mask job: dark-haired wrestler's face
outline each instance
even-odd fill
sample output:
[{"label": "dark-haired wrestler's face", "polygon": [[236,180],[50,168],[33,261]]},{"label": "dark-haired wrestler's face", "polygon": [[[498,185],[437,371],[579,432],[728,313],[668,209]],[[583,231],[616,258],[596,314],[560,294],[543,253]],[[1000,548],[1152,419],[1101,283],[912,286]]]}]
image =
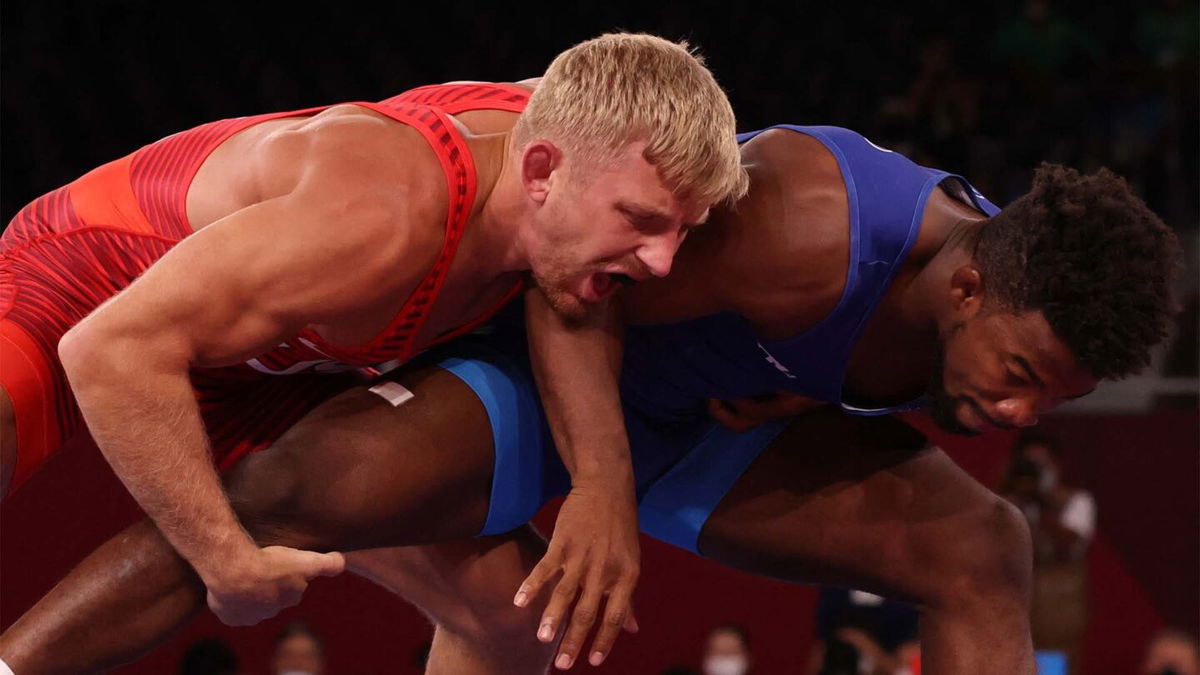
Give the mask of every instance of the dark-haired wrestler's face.
[{"label": "dark-haired wrestler's face", "polygon": [[1067,346],[1056,337],[1041,312],[1013,313],[999,309],[978,307],[950,325],[941,337],[940,369],[934,375],[928,392],[930,411],[938,425],[950,432],[970,435],[1001,429],[1012,429],[1036,425],[1040,415],[1070,400],[1091,393],[1098,380],[1078,364]]}]

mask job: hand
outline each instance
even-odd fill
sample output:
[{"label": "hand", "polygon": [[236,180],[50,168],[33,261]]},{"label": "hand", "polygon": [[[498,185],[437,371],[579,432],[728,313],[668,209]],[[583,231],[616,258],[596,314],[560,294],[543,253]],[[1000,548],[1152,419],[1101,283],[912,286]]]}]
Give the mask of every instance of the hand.
[{"label": "hand", "polygon": [[567,669],[573,665],[590,629],[598,616],[600,601],[606,597],[605,611],[588,660],[593,665],[600,665],[609,653],[622,627],[631,633],[639,630],[631,606],[632,595],[640,572],[640,558],[635,497],[631,486],[615,490],[608,486],[576,487],[568,495],[559,513],[548,551],[521,586],[513,602],[519,607],[525,607],[552,578],[561,574],[541,619],[537,636],[540,641],[548,643],[555,639],[559,626],[565,623],[571,604],[579,597],[555,661],[556,668]]},{"label": "hand", "polygon": [[796,415],[825,404],[821,401],[809,398],[787,391],[778,391],[766,398],[746,398],[727,401],[715,399],[709,399],[708,409],[711,415],[729,429],[738,433],[742,433],[770,420]]},{"label": "hand", "polygon": [[278,546],[272,546],[255,550],[237,563],[224,565],[216,575],[208,576],[202,575],[208,587],[208,605],[222,622],[230,626],[252,625],[277,614],[280,610],[298,604],[310,580],[319,576],[335,576],[345,570],[345,560],[341,553],[319,553]]}]

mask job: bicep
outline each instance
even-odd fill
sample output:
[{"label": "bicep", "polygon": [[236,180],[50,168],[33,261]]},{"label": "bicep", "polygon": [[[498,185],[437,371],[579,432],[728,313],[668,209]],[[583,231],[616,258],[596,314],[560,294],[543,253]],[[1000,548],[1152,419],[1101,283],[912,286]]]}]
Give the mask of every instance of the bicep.
[{"label": "bicep", "polygon": [[[369,302],[381,286],[372,271],[378,266],[363,257],[379,257],[381,250],[364,245],[369,222],[326,223],[338,217],[292,194],[249,206],[186,238],[148,269],[146,273],[87,320],[102,332],[104,339],[131,338],[148,348],[154,344],[196,365],[215,366],[232,364],[266,350],[310,323],[320,323],[352,311],[357,303]],[[347,221],[356,219],[349,210],[341,215]]]},{"label": "bicep", "polygon": [[386,305],[386,298],[410,293],[441,248],[445,190],[437,159],[419,133],[407,127],[389,126],[369,116],[345,116],[314,127],[302,158],[289,155],[269,164],[281,171],[300,163],[296,184],[283,195],[251,205],[213,223],[180,242],[141,277],[85,322],[102,326],[104,336],[131,337],[144,349],[153,342],[177,357],[183,354],[191,365],[220,366],[238,362],[270,348],[310,324],[331,324],[359,312]]}]

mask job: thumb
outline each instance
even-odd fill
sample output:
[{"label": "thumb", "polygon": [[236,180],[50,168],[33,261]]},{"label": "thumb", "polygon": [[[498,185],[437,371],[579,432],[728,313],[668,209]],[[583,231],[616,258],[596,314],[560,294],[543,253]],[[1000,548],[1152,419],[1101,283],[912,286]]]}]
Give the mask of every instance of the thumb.
[{"label": "thumb", "polygon": [[318,576],[329,577],[336,576],[345,571],[345,556],[341,552],[320,553],[308,552],[310,557],[306,564],[305,576],[310,579]]}]

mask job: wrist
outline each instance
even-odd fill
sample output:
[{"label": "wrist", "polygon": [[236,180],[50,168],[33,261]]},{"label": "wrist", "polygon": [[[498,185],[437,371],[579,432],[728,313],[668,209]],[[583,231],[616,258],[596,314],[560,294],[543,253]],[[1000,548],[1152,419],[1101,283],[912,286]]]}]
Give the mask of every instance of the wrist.
[{"label": "wrist", "polygon": [[188,561],[208,587],[218,587],[226,585],[231,581],[251,576],[257,557],[261,550],[245,533],[240,533],[240,537],[228,537],[221,545],[208,548],[203,555]]},{"label": "wrist", "polygon": [[586,466],[577,467],[575,471],[571,472],[571,483],[573,488],[586,488],[590,487],[607,490],[614,490],[634,486],[634,476],[631,463],[627,460],[622,462],[613,462],[606,465]]},{"label": "wrist", "polygon": [[631,454],[626,437],[622,435],[619,440],[603,443],[589,443],[584,446],[575,445],[569,452],[559,452],[570,473],[573,483],[584,482],[604,482],[608,480],[620,481],[633,475]]}]

